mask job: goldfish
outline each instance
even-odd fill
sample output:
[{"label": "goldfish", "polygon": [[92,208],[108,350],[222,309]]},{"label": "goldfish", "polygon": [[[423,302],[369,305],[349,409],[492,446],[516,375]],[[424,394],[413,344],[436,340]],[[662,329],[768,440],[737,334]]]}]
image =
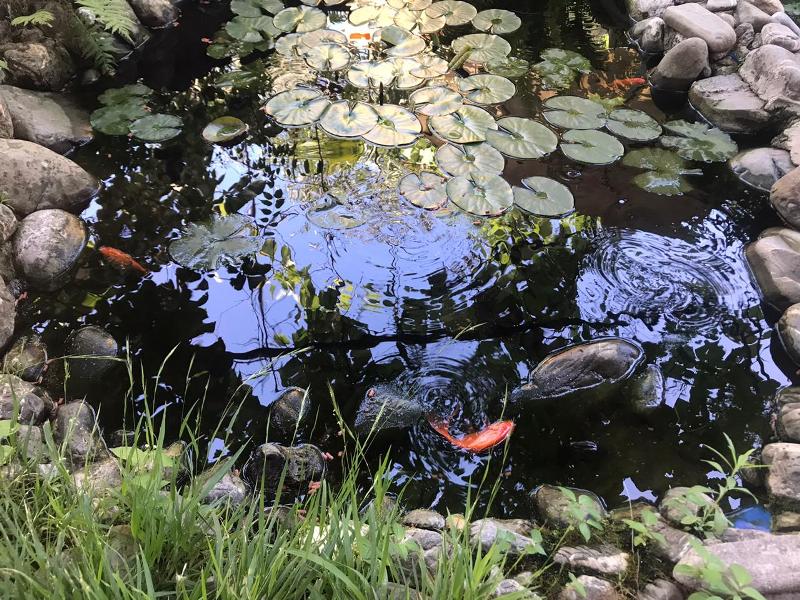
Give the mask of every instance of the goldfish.
[{"label": "goldfish", "polygon": [[148,270],[128,254],[121,251],[115,248],[106,246],[101,246],[98,250],[105,260],[121,270],[127,270],[131,269],[143,274],[147,274]]},{"label": "goldfish", "polygon": [[610,82],[610,87],[618,91],[623,91],[630,88],[642,86],[646,85],[647,83],[646,79],[639,77],[633,77],[629,78],[616,79]]},{"label": "goldfish", "polygon": [[494,422],[478,432],[467,434],[459,438],[456,438],[450,434],[447,424],[445,422],[429,417],[429,424],[436,431],[452,444],[460,448],[476,453],[481,453],[501,443],[509,437],[513,431],[515,426],[514,422],[510,420]]}]

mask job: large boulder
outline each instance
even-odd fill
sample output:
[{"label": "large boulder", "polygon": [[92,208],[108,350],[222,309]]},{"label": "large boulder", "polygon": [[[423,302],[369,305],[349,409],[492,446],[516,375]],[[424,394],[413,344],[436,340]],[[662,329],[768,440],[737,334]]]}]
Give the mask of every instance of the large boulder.
[{"label": "large boulder", "polygon": [[7,69],[11,76],[11,81],[16,85],[21,87],[45,91],[60,91],[74,75],[76,71],[75,66],[69,54],[62,46],[52,42],[24,42],[4,44],[0,45],[0,58],[4,59],[7,64]]},{"label": "large boulder", "polygon": [[107,459],[111,457],[103,441],[97,426],[95,412],[91,406],[82,401],[66,403],[58,409],[53,425],[53,437],[55,441],[63,450],[65,459],[70,470],[82,469],[86,464]]},{"label": "large boulder", "polygon": [[599,497],[590,491],[576,488],[565,488],[549,485],[541,485],[534,490],[531,496],[534,507],[540,520],[547,522],[556,527],[576,526],[580,524],[576,519],[577,515],[571,510],[575,503],[563,489],[568,489],[577,500],[584,496],[588,498],[582,502],[592,505],[596,513],[605,517],[607,512]]},{"label": "large boulder", "polygon": [[792,227],[800,229],[800,167],[796,167],[784,175],[773,184],[770,191],[770,203],[783,220]]},{"label": "large boulder", "polygon": [[784,8],[783,3],[779,0],[747,0],[755,6],[760,9],[769,14],[772,15],[778,12],[783,12]]},{"label": "large boulder", "polygon": [[756,241],[747,246],[745,253],[749,266],[765,300],[778,310],[783,311],[791,305],[800,302],[800,233],[791,229],[778,227],[765,230]]},{"label": "large boulder", "polygon": [[775,183],[794,168],[789,153],[785,150],[767,147],[746,150],[731,158],[729,163],[732,170],[744,183],[761,191],[768,192]]},{"label": "large boulder", "polygon": [[86,245],[87,237],[85,226],[79,218],[62,210],[51,209],[35,212],[22,220],[12,240],[14,261],[17,272],[35,289],[46,291],[52,291],[61,287],[69,280]]},{"label": "large boulder", "polygon": [[763,27],[761,33],[762,45],[776,45],[784,48],[795,54],[800,48],[800,37],[785,25],[778,23],[770,22]]},{"label": "large boulder", "polygon": [[751,24],[755,32],[760,32],[764,26],[769,23],[773,22],[771,16],[749,2],[743,0],[738,3],[736,11],[736,18],[740,24]]},{"label": "large boulder", "polygon": [[13,123],[14,137],[41,145],[61,154],[68,152],[75,146],[83,144],[91,140],[93,136],[88,113],[69,97],[64,95],[45,92],[34,92],[11,86],[0,86],[0,100],[5,102]]},{"label": "large boulder", "polygon": [[787,353],[796,364],[800,364],[800,304],[794,304],[787,308],[776,325],[776,329],[782,344]]},{"label": "large boulder", "polygon": [[800,165],[800,120],[798,120],[783,129],[771,142],[773,147],[784,149],[789,151],[792,162],[796,165]]},{"label": "large boulder", "polygon": [[408,394],[394,384],[378,384],[367,391],[357,412],[354,424],[356,433],[361,436],[396,433],[411,427],[418,423],[422,418],[425,412],[424,407],[416,394]]},{"label": "large boulder", "polygon": [[710,73],[708,48],[706,42],[698,37],[691,37],[680,42],[668,51],[651,74],[651,82],[657,88],[676,91],[687,91],[692,83],[701,77]]},{"label": "large boulder", "polygon": [[69,211],[80,211],[98,190],[98,182],[88,173],[74,162],[48,149],[31,142],[20,140],[0,140],[0,188],[6,195],[6,202],[20,218],[39,210],[53,208],[58,208]]},{"label": "large boulder", "polygon": [[695,82],[689,90],[689,100],[692,105],[703,117],[721,130],[732,133],[752,133],[757,132],[766,126],[771,118],[765,107],[765,102],[754,93],[737,73],[712,77]]},{"label": "large boulder", "polygon": [[55,405],[46,392],[14,375],[8,374],[0,374],[0,420],[8,420],[16,417],[17,421],[24,424],[38,425],[50,418],[55,409]]},{"label": "large boulder", "polygon": [[322,481],[326,472],[326,463],[321,451],[316,446],[309,444],[302,444],[295,446],[285,446],[273,443],[267,443],[256,448],[244,466],[243,475],[257,493],[262,490],[271,499],[280,491],[283,499],[291,501],[293,495],[305,493],[310,483]]},{"label": "large boulder", "polygon": [[730,24],[699,4],[689,3],[667,8],[662,15],[664,23],[686,38],[699,37],[706,42],[710,55],[726,54],[736,44],[736,35]]},{"label": "large boulder", "polygon": [[796,112],[798,100],[800,100],[800,58],[796,55],[782,47],[773,45],[766,45],[758,48],[749,53],[745,59],[739,72],[740,75],[758,97],[765,101],[765,107],[768,111],[782,109]]},{"label": "large boulder", "polygon": [[138,18],[145,25],[152,28],[158,28],[165,27],[173,23],[177,20],[180,13],[176,6],[169,0],[129,0],[130,5]]}]

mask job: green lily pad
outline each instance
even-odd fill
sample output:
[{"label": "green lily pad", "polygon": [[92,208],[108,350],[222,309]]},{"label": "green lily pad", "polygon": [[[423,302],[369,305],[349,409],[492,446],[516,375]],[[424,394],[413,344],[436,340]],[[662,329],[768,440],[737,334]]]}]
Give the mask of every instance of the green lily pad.
[{"label": "green lily pad", "polygon": [[646,113],[638,110],[623,108],[619,108],[614,110],[609,114],[606,127],[613,134],[624,139],[636,142],[646,142],[655,140],[661,135],[662,129],[658,122]]},{"label": "green lily pad", "polygon": [[319,90],[303,88],[296,88],[279,93],[272,97],[265,106],[265,112],[274,118],[279,124],[289,127],[308,125],[318,121],[331,102]]},{"label": "green lily pad", "polygon": [[258,81],[260,76],[250,71],[235,70],[223,73],[214,79],[213,87],[221,89],[239,89],[244,88]]},{"label": "green lily pad", "polygon": [[498,131],[488,131],[486,135],[486,141],[493,147],[505,155],[513,158],[524,159],[531,159],[543,157],[555,150],[558,144],[558,139],[555,133],[545,126],[530,119],[518,117],[504,117],[497,122]]},{"label": "green lily pad", "polygon": [[525,212],[538,216],[553,218],[563,217],[573,212],[575,208],[573,195],[567,187],[558,181],[545,177],[535,176],[522,179],[523,187],[513,187],[514,203]]},{"label": "green lily pad", "polygon": [[458,146],[448,143],[438,148],[435,155],[435,161],[438,168],[449,176],[465,176],[474,173],[501,174],[505,166],[505,159],[496,149],[484,142],[475,144],[466,144],[462,146]]},{"label": "green lily pad", "polygon": [[466,99],[475,104],[484,105],[503,103],[513,97],[516,92],[516,87],[511,81],[501,76],[489,74],[477,74],[458,80],[458,86],[460,91]]},{"label": "green lily pad", "polygon": [[130,127],[130,133],[136,138],[146,142],[163,142],[173,138],[180,134],[183,123],[181,118],[173,115],[159,114],[157,113],[140,118],[133,122]]},{"label": "green lily pad", "polygon": [[347,47],[341,44],[328,42],[326,43],[321,43],[312,48],[305,51],[303,56],[307,64],[313,68],[321,72],[333,72],[342,70],[348,67],[351,61],[351,54]]},{"label": "green lily pad", "polygon": [[682,120],[677,120],[663,124],[666,130],[676,135],[670,136],[664,135],[661,139],[661,144],[668,148],[674,148],[681,157],[691,160],[696,160],[706,162],[726,161],[737,153],[738,147],[729,135],[718,129],[702,123],[692,123]]},{"label": "green lily pad", "polygon": [[478,33],[464,35],[454,40],[451,45],[452,49],[457,55],[463,52],[468,53],[467,58],[468,61],[480,64],[485,64],[491,62],[496,62],[508,56],[511,51],[511,46],[505,39],[493,34]]},{"label": "green lily pad", "polygon": [[340,31],[329,29],[319,29],[309,32],[300,34],[300,41],[303,47],[307,49],[313,49],[321,44],[326,44],[330,43],[334,44],[347,45],[348,39],[346,35]]},{"label": "green lily pad", "polygon": [[429,116],[436,116],[452,114],[460,109],[463,105],[463,99],[458,93],[444,86],[422,87],[409,95],[410,106],[415,112]]},{"label": "green lily pad", "polygon": [[415,58],[403,57],[388,58],[385,62],[390,66],[393,77],[393,84],[396,89],[412,89],[420,86],[425,80],[416,76],[412,72],[418,69],[421,64]]},{"label": "green lily pad", "polygon": [[388,87],[395,80],[395,71],[392,63],[388,61],[359,61],[351,66],[347,74],[347,78],[349,82],[356,87],[364,89],[371,87],[377,87],[382,84],[384,87]]},{"label": "green lily pad", "polygon": [[233,38],[242,42],[251,43],[258,43],[271,38],[279,36],[282,32],[274,26],[272,17],[262,15],[254,18],[238,16],[228,22],[225,26],[225,31]]},{"label": "green lily pad", "polygon": [[403,177],[399,183],[399,192],[402,197],[415,206],[428,210],[435,210],[441,208],[446,204],[448,199],[445,187],[445,179],[437,174],[429,172],[423,172],[419,174],[411,173]]},{"label": "green lily pad", "polygon": [[419,67],[415,68],[410,71],[411,75],[424,79],[429,79],[439,77],[445,75],[449,70],[447,61],[433,54],[425,54],[414,58],[419,62]]},{"label": "green lily pad", "polygon": [[624,158],[622,164],[626,166],[646,170],[633,178],[634,184],[648,192],[669,196],[681,195],[693,189],[683,175],[702,175],[702,170],[689,168],[687,161],[673,151],[659,148],[641,148],[630,151]]},{"label": "green lily pad", "polygon": [[273,25],[282,32],[293,32],[302,33],[324,28],[327,23],[327,17],[324,12],[316,8],[305,6],[287,8],[276,14],[273,20]]},{"label": "green lily pad", "polygon": [[471,4],[458,0],[445,0],[443,1],[435,2],[426,9],[426,13],[433,18],[444,17],[446,26],[459,26],[469,23],[477,13],[477,9]]},{"label": "green lily pad", "polygon": [[249,17],[257,17],[263,15],[260,7],[247,0],[232,0],[230,4],[230,8],[233,13],[240,16]]},{"label": "green lily pad", "polygon": [[550,48],[543,51],[540,56],[542,61],[534,65],[533,69],[541,78],[542,82],[547,88],[562,89],[570,86],[579,73],[587,73],[591,71],[591,64],[588,59],[574,51],[555,48]]},{"label": "green lily pad", "polygon": [[261,247],[261,240],[251,233],[252,225],[249,219],[241,215],[235,214],[227,217],[215,216],[208,224],[190,224],[182,237],[172,242],[169,247],[170,254],[175,262],[187,268],[198,270],[213,270],[225,265],[236,266],[246,256],[255,253]]},{"label": "green lily pad", "polygon": [[451,202],[464,211],[479,216],[498,216],[510,209],[513,205],[513,193],[510,185],[500,175],[473,173],[471,175],[455,177],[448,181],[446,188],[447,194]]},{"label": "green lily pad", "polygon": [[90,123],[94,130],[98,131],[107,135],[129,135],[131,124],[138,119],[145,117],[149,114],[144,104],[138,99],[133,99],[129,101],[101,107],[93,112],[90,117]]},{"label": "green lily pad", "polygon": [[507,57],[506,58],[487,63],[485,67],[487,72],[496,75],[502,76],[511,79],[515,79],[523,77],[530,71],[530,63],[524,59]]},{"label": "green lily pad", "polygon": [[299,51],[302,47],[302,37],[307,34],[289,33],[278,38],[275,43],[275,51],[279,54],[288,58],[294,58],[298,57],[300,53]]},{"label": "green lily pad", "polygon": [[595,130],[570,130],[563,135],[560,147],[565,156],[578,162],[593,165],[608,165],[621,158],[624,153],[624,147],[616,138],[606,133]]},{"label": "green lily pad", "polygon": [[603,106],[591,100],[574,96],[555,96],[547,100],[544,104],[545,111],[543,115],[549,124],[565,129],[600,129],[606,124],[606,112]]},{"label": "green lily pad", "polygon": [[497,129],[497,124],[491,114],[484,110],[475,106],[464,105],[456,112],[450,114],[431,117],[428,122],[428,126],[431,132],[441,139],[461,144],[486,141],[486,130]]},{"label": "green lily pad", "polygon": [[248,125],[238,118],[231,116],[224,116],[216,119],[209,123],[203,130],[202,135],[205,140],[212,143],[222,143],[229,142],[247,133],[248,129]]},{"label": "green lily pad", "polygon": [[125,104],[132,100],[144,104],[147,98],[153,94],[153,90],[145,85],[136,83],[119,88],[109,89],[104,92],[98,97],[98,101],[105,105]]},{"label": "green lily pad", "polygon": [[372,27],[386,27],[394,24],[394,20],[397,10],[387,5],[376,6],[370,5],[357,8],[350,13],[348,19],[353,25],[358,26],[364,25],[369,23]]},{"label": "green lily pad", "polygon": [[517,30],[521,25],[521,19],[514,13],[510,11],[502,9],[490,9],[479,12],[471,21],[475,29],[493,34],[506,34]]},{"label": "green lily pad", "polygon": [[409,57],[419,54],[425,50],[426,45],[424,39],[414,34],[407,30],[392,24],[379,30],[379,40],[387,47],[385,51],[386,55],[392,57]]},{"label": "green lily pad", "polygon": [[446,25],[446,20],[444,16],[436,17],[432,17],[423,11],[415,11],[405,8],[398,11],[394,19],[394,24],[410,31],[416,30],[420,34],[431,34],[439,31]]},{"label": "green lily pad", "polygon": [[406,146],[414,143],[421,132],[421,124],[415,115],[406,109],[396,105],[386,104],[373,107],[378,114],[378,122],[372,130],[362,136],[364,140],[378,146],[389,147],[395,147]]},{"label": "green lily pad", "polygon": [[368,104],[361,102],[351,102],[343,100],[330,104],[320,119],[319,125],[325,132],[334,137],[341,138],[354,138],[369,133],[378,123],[378,114],[374,108]]}]

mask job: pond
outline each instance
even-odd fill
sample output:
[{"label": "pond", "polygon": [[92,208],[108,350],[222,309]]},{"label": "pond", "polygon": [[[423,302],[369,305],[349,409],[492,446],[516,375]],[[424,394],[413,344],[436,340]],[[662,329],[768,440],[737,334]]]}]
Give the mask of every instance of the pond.
[{"label": "pond", "polygon": [[[576,211],[562,218],[538,218],[515,208],[498,217],[475,217],[449,204],[433,211],[414,206],[397,192],[400,178],[414,170],[433,170],[438,138],[428,135],[411,148],[381,148],[358,139],[334,140],[313,127],[283,129],[262,110],[269,99],[299,82],[312,83],[330,96],[405,104],[409,92],[388,87],[358,92],[341,73],[317,75],[301,60],[270,51],[231,60],[208,59],[207,43],[229,16],[225,7],[187,8],[178,30],[164,34],[142,60],[128,64],[124,76],[162,90],[151,102],[161,111],[183,118],[182,134],[160,145],[101,135],[72,158],[105,182],[101,192],[84,213],[95,247],[112,246],[136,258],[149,274],[122,273],[91,252],[68,288],[34,299],[20,318],[56,346],[79,324],[97,324],[128,343],[137,368],[148,374],[150,407],[166,419],[168,437],[179,437],[178,422],[197,401],[204,404],[199,426],[211,459],[266,438],[269,405],[289,386],[309,387],[317,422],[302,438],[334,454],[341,446],[332,397],[350,422],[363,396],[375,385],[391,382],[422,399],[430,413],[450,418],[453,432],[470,432],[502,417],[505,399],[547,354],[579,342],[617,335],[642,345],[647,364],[659,366],[665,378],[665,402],[643,409],[623,394],[590,406],[573,397],[517,415],[504,464],[501,450],[478,456],[453,447],[423,422],[390,445],[373,445],[369,453],[376,461],[387,452],[397,488],[407,484],[406,503],[460,511],[486,473],[503,476],[496,512],[527,515],[529,491],[542,482],[593,489],[614,506],[628,499],[653,499],[670,486],[705,482],[703,443],[722,448],[725,432],[743,449],[758,444],[769,432],[766,403],[792,372],[771,334],[776,315],[765,314],[742,256],[743,246],[776,220],[762,194],[740,183],[723,162],[704,164],[683,195],[665,196],[645,191],[632,182],[640,170],[623,165],[595,166],[578,163],[557,150],[538,160],[506,158],[501,177],[516,187],[527,177],[546,176],[569,187]],[[694,117],[684,109],[666,114],[635,80],[645,72],[639,54],[626,46],[625,21],[608,6],[581,0],[552,0],[533,3],[476,3],[477,9],[510,8],[522,19],[520,28],[506,36],[514,57],[536,64],[544,48],[567,48],[591,59],[591,73],[578,73],[560,95],[628,96],[627,107],[645,111],[659,122]],[[215,268],[187,268],[174,261],[170,243],[186,236],[189,225],[236,212],[248,219],[247,233],[256,243],[246,257]],[[542,103],[555,94],[527,69],[510,100],[487,107],[495,119],[510,115],[542,121]],[[127,380],[123,375],[89,392],[107,432],[118,429],[145,405],[123,406]],[[226,114],[240,118],[250,129],[241,142],[208,144],[201,135],[207,123]],[[364,30],[347,24],[348,8],[327,7],[328,27],[350,34]],[[432,42],[442,49],[471,28],[447,26]],[[233,421],[228,410],[231,397],[242,406]]]}]

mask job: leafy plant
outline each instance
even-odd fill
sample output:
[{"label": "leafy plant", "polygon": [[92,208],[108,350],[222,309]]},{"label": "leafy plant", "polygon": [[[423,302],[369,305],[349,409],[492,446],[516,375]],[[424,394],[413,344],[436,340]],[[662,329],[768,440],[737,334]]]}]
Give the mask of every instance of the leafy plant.
[{"label": "leafy plant", "polygon": [[227,217],[216,216],[207,224],[190,224],[181,238],[172,242],[169,249],[172,258],[184,267],[202,270],[213,270],[225,264],[237,264],[246,256],[257,251],[261,245],[260,237],[252,235],[252,222],[242,215],[235,214]]},{"label": "leafy plant", "polygon": [[697,580],[702,588],[690,595],[688,600],[766,600],[760,592],[750,585],[752,577],[746,569],[738,564],[732,564],[728,566],[718,557],[696,540],[691,540],[693,551],[700,557],[702,563],[698,566],[687,564],[680,564],[675,567],[674,572]]},{"label": "leafy plant", "polygon": [[41,26],[52,27],[52,23],[55,18],[51,11],[40,9],[28,15],[19,16],[11,20],[11,25],[16,27],[35,26]]},{"label": "leafy plant", "polygon": [[649,543],[654,542],[660,544],[666,544],[666,538],[654,529],[660,522],[659,516],[653,510],[643,510],[640,515],[640,520],[624,519],[621,521],[631,530],[632,536],[632,543],[635,548],[642,547]]},{"label": "leafy plant", "polygon": [[640,173],[633,178],[633,183],[646,191],[661,195],[670,196],[679,195],[691,190],[691,186],[683,176],[688,175],[702,175],[702,170],[689,168],[687,161],[674,152],[669,150],[658,148],[642,148],[632,150],[624,157],[622,164],[626,166],[644,169],[645,173]]},{"label": "leafy plant", "polygon": [[573,490],[565,487],[560,487],[559,489],[562,495],[567,502],[566,512],[568,516],[568,520],[573,524],[570,527],[576,528],[587,543],[592,538],[592,530],[601,531],[604,529],[603,522],[603,516],[594,499],[588,495],[584,494],[577,495]]},{"label": "leafy plant", "polygon": [[588,59],[574,51],[556,48],[549,48],[541,52],[542,60],[531,67],[541,78],[543,84],[547,87],[557,89],[562,89],[570,86],[578,74],[591,72],[591,64]]}]

